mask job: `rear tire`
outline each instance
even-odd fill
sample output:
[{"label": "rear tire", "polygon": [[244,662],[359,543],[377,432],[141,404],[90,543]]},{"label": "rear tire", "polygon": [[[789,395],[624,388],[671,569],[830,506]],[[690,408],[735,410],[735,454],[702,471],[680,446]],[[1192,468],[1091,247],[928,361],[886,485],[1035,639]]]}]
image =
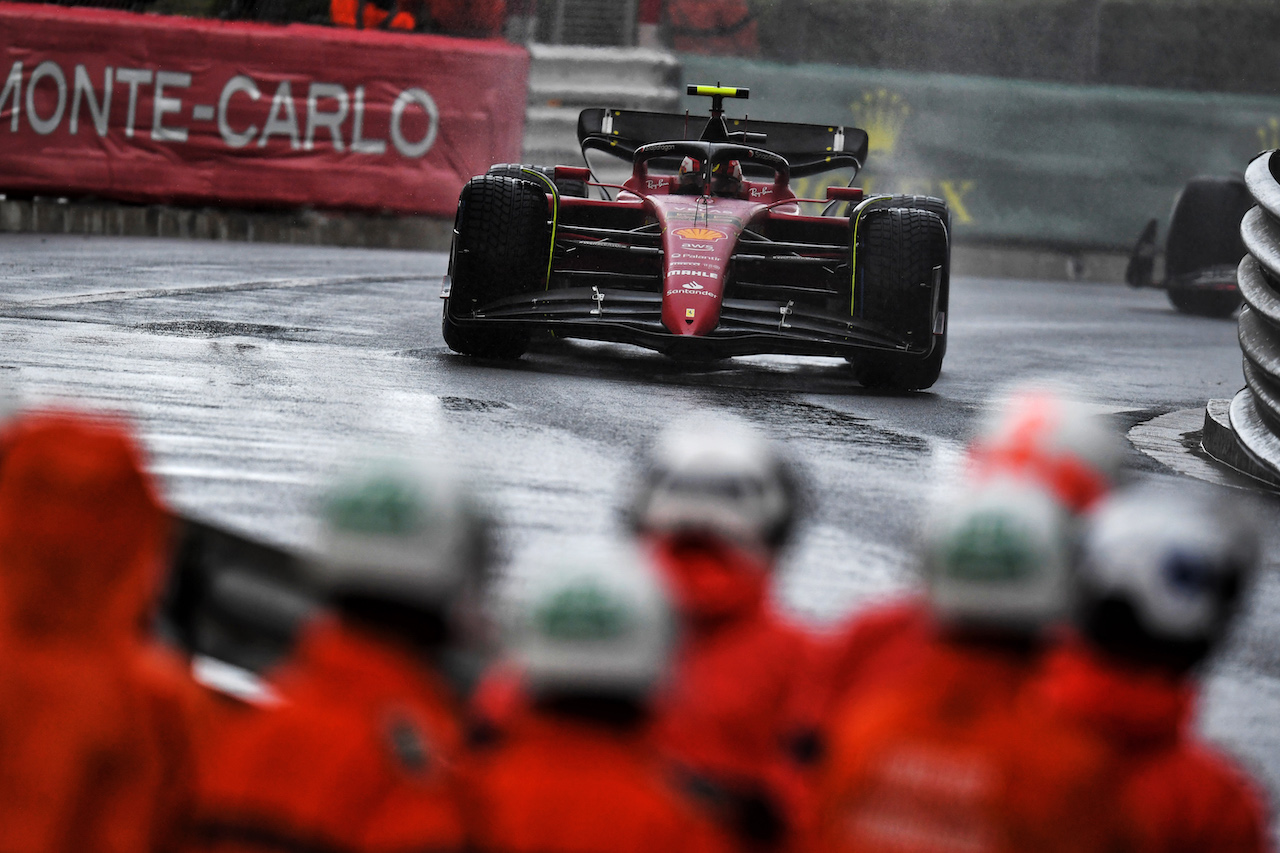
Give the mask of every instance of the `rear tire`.
[{"label": "rear tire", "polygon": [[1230,318],[1243,302],[1239,293],[1234,291],[1202,291],[1171,289],[1166,292],[1170,302],[1179,312],[1213,318]]},{"label": "rear tire", "polygon": [[529,331],[497,321],[490,326],[458,322],[495,300],[544,288],[551,240],[546,192],[528,182],[504,176],[487,175],[474,178],[461,191],[455,223],[455,236],[450,259],[451,292],[443,307],[442,332],[447,346],[460,353],[484,358],[511,359],[519,357],[529,345]]},{"label": "rear tire", "polygon": [[[1172,281],[1214,267],[1236,267],[1246,252],[1240,232],[1240,221],[1253,204],[1245,182],[1239,178],[1197,177],[1188,182],[1175,199],[1166,240],[1166,280]],[[1180,312],[1213,317],[1229,317],[1239,306],[1242,298],[1235,291],[1199,291],[1174,287],[1167,292],[1170,301]]]},{"label": "rear tire", "polygon": [[892,329],[902,329],[908,339],[933,344],[925,357],[890,353],[861,356],[854,360],[855,375],[864,387],[900,390],[921,390],[931,387],[938,379],[946,349],[947,329],[933,335],[933,278],[940,273],[937,303],[940,312],[948,302],[949,276],[949,245],[945,224],[938,215],[927,209],[872,209],[865,213],[857,252],[861,268],[861,316]]}]

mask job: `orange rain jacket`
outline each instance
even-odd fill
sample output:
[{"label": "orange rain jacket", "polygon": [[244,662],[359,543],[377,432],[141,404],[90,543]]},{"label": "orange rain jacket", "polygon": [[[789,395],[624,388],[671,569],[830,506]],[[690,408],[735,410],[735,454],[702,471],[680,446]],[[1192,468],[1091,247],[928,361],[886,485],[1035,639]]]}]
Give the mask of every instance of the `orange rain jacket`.
[{"label": "orange rain jacket", "polygon": [[568,719],[531,708],[511,720],[502,733],[478,750],[474,758],[474,801],[473,848],[484,853],[650,853],[657,850],[666,853],[725,853],[729,848],[727,841],[673,784],[641,731],[621,731]]},{"label": "orange rain jacket", "polygon": [[[832,716],[830,749],[816,779],[814,828],[807,846],[814,851],[862,851],[1009,853],[1025,850],[1075,852],[1117,850],[1107,787],[1110,751],[1068,726],[1057,726],[1025,700],[1038,656],[994,646],[960,641],[935,633],[922,636],[912,655],[904,655],[896,672],[877,684],[865,684]],[[1028,762],[1026,755],[1032,748],[1052,760]]]},{"label": "orange rain jacket", "polygon": [[732,548],[715,558],[669,547],[670,540],[656,536],[650,543],[655,561],[668,581],[681,615],[680,641],[664,688],[657,699],[653,734],[658,745],[671,760],[730,793],[760,793],[769,797],[789,829],[801,820],[802,781],[786,757],[784,735],[803,666],[815,653],[815,641],[808,633],[782,618],[768,602],[770,571]]},{"label": "orange rain jacket", "polygon": [[357,629],[323,617],[307,628],[293,661],[272,681],[283,703],[248,715],[229,731],[202,775],[190,848],[200,850],[308,849],[348,851],[450,851],[464,847],[464,827],[460,777],[462,741],[458,708],[447,685],[412,652]]},{"label": "orange rain jacket", "polygon": [[181,666],[149,641],[145,629],[162,576],[169,525],[150,478],[144,473],[141,453],[122,423],[68,412],[43,412],[18,416],[0,436],[0,730],[0,850],[33,853],[160,850],[173,847],[178,817],[186,811],[193,773],[192,745],[197,717],[197,690]]},{"label": "orange rain jacket", "polygon": [[1052,709],[1097,737],[1117,754],[1120,793],[1116,802],[1125,819],[1125,849],[1139,853],[1171,853],[1175,851],[1225,850],[1247,853],[1271,849],[1263,800],[1252,782],[1226,757],[1198,739],[1190,728],[1195,695],[1191,683],[1159,672],[1135,670],[1116,666],[1077,642],[1057,650],[1048,660],[1041,690]]},{"label": "orange rain jacket", "polygon": [[829,739],[828,725],[838,709],[857,696],[899,673],[914,661],[923,645],[929,642],[935,629],[927,601],[918,596],[864,609],[820,643],[797,677],[798,685],[793,694],[784,720],[785,738],[803,767],[819,761]]}]

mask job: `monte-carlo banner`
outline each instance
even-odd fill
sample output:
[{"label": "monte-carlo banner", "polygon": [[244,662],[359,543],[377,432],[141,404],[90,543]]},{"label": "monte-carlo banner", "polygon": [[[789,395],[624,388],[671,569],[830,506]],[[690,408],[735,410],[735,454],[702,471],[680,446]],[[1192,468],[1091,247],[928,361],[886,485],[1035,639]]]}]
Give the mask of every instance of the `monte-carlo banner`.
[{"label": "monte-carlo banner", "polygon": [[99,196],[129,201],[234,205],[306,206],[451,215],[462,184],[491,164],[520,158],[529,59],[523,49],[500,42],[298,25],[281,26],[0,2],[0,191]]}]

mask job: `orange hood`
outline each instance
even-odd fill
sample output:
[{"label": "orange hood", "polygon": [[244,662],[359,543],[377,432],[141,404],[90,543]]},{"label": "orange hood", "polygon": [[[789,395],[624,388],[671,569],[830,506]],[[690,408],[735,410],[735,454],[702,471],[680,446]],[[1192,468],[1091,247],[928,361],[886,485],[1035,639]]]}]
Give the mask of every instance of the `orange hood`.
[{"label": "orange hood", "polygon": [[143,471],[142,454],[126,427],[116,420],[52,410],[18,416],[0,436],[0,603],[4,618],[1,629],[15,639],[102,642],[138,638],[158,592],[169,524],[150,477]]}]

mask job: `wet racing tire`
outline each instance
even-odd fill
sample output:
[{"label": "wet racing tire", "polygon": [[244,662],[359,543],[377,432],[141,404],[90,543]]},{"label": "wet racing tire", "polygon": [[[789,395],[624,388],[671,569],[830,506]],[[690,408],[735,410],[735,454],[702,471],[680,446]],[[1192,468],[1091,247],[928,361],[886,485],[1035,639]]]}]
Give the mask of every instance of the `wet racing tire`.
[{"label": "wet racing tire", "polygon": [[943,199],[921,195],[893,195],[887,199],[873,203],[871,207],[902,208],[906,209],[925,210],[933,213],[941,219],[946,228],[949,236],[951,230],[951,217],[948,205]]},{"label": "wet racing tire", "polygon": [[519,357],[529,345],[528,330],[498,321],[465,322],[476,310],[496,300],[544,288],[551,239],[546,192],[530,183],[505,176],[487,175],[474,178],[462,189],[455,221],[455,234],[450,261],[451,291],[443,309],[442,332],[447,346],[460,353],[484,358],[511,359]]},{"label": "wet racing tire", "polygon": [[861,316],[901,333],[921,347],[931,342],[931,350],[924,356],[893,353],[873,353],[854,359],[854,373],[863,387],[898,390],[921,390],[931,387],[939,377],[946,348],[946,327],[934,335],[934,279],[938,280],[937,305],[940,311],[947,303],[949,280],[949,247],[946,226],[937,214],[929,210],[892,208],[867,210],[860,224],[857,251],[861,273]]},{"label": "wet racing tire", "polygon": [[1178,279],[1194,277],[1197,273],[1214,268],[1234,268],[1246,252],[1240,233],[1240,221],[1254,203],[1242,178],[1197,177],[1188,182],[1175,199],[1166,240],[1166,278],[1172,285],[1168,291],[1170,301],[1180,312],[1213,317],[1230,317],[1240,305],[1241,298],[1237,290],[1200,290],[1175,286]]},{"label": "wet racing tire", "polygon": [[497,164],[490,167],[487,174],[511,177],[532,182],[541,185],[540,180],[527,172],[534,171],[552,180],[560,196],[588,198],[588,184],[581,179],[555,178],[555,168],[550,166],[539,166],[523,164]]}]

